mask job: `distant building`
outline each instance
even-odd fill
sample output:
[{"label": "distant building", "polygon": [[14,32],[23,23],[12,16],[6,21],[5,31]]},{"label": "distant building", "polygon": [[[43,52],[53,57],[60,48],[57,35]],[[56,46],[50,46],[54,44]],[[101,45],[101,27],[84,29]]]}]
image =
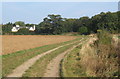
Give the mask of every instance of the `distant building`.
[{"label": "distant building", "polygon": [[22,27],[18,25],[14,26],[11,30],[13,32],[18,32],[19,29],[24,28],[29,29],[29,31],[35,31],[35,25],[32,27]]},{"label": "distant building", "polygon": [[29,31],[35,31],[35,24],[34,26],[29,28]]},{"label": "distant building", "polygon": [[19,24],[18,26],[17,24],[16,26],[12,28],[12,32],[17,32],[20,28]]}]

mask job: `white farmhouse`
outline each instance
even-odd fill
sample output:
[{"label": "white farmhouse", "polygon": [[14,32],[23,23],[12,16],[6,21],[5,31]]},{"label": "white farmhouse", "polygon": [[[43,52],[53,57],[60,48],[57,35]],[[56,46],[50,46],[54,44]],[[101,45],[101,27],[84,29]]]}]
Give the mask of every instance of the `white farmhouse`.
[{"label": "white farmhouse", "polygon": [[29,28],[29,31],[35,31],[35,24],[34,26]]},{"label": "white farmhouse", "polygon": [[35,25],[32,27],[21,27],[18,25],[17,25],[10,30],[13,32],[18,32],[19,29],[24,28],[29,29],[29,31],[35,31]]},{"label": "white farmhouse", "polygon": [[16,27],[20,28],[19,24],[18,26],[17,24]]},{"label": "white farmhouse", "polygon": [[12,32],[17,32],[20,28],[20,26],[19,25],[15,25],[17,26],[12,28]]}]

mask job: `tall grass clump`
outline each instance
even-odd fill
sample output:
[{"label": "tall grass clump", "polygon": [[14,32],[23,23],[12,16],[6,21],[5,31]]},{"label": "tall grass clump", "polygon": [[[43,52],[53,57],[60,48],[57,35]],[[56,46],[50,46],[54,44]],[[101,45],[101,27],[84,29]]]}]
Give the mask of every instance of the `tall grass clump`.
[{"label": "tall grass clump", "polygon": [[110,45],[112,40],[112,36],[111,36],[110,32],[109,32],[106,30],[98,30],[97,36],[99,40],[98,41],[99,44]]},{"label": "tall grass clump", "polygon": [[118,52],[119,52],[118,48],[119,44],[116,48],[116,46],[114,46],[115,41],[113,44],[113,39],[114,41],[113,36],[109,31],[102,29],[104,30],[99,30],[97,34],[98,39],[96,43],[98,44],[94,45],[98,48],[96,50],[98,51],[96,52],[97,54],[98,59],[97,57],[98,64],[97,62],[96,66],[96,70],[95,68],[96,74],[96,76],[103,76],[110,77],[114,77],[119,75],[118,66],[119,66],[118,61]]},{"label": "tall grass clump", "polygon": [[112,37],[114,37],[113,34],[112,35],[109,31],[102,29],[104,30],[98,30],[98,33],[97,33],[95,38],[97,39],[95,41],[93,37],[91,38],[90,39],[87,43],[83,45],[80,51],[80,55],[81,53],[80,57],[81,59],[79,63],[81,64],[81,68],[84,69],[85,69],[86,75],[89,77],[116,77],[120,76],[120,73],[118,69],[120,65],[119,65],[118,61],[119,63],[118,57],[120,51],[119,47],[120,49],[120,43],[119,41],[117,47],[114,43],[118,42],[113,40],[116,39]]}]

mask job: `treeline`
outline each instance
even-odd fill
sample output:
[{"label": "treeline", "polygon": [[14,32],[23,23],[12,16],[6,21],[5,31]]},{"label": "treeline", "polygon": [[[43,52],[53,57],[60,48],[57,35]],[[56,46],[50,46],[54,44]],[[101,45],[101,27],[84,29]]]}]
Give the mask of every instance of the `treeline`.
[{"label": "treeline", "polygon": [[53,35],[53,34],[55,35],[64,33],[73,32],[78,32],[80,34],[88,34],[95,33],[99,30],[101,29],[105,29],[112,33],[120,33],[120,19],[119,21],[120,15],[120,11],[112,13],[110,12],[105,12],[107,13],[101,12],[101,13],[94,16],[90,18],[86,16],[84,17],[82,17],[78,19],[70,19],[61,17],[61,15],[53,15],[55,14],[49,15],[43,19],[43,21],[38,24],[35,24],[36,26],[36,30],[33,32],[29,32],[29,30],[25,29],[21,29],[16,33],[11,32],[12,27],[16,25],[17,24],[19,24],[21,26],[33,26],[34,24],[25,24],[24,22],[20,21],[14,23],[10,23],[10,22],[6,24],[2,25],[2,29],[3,35],[6,34],[10,34],[8,35],[15,34],[24,34],[22,35],[34,34],[38,35],[40,34],[49,35]]}]

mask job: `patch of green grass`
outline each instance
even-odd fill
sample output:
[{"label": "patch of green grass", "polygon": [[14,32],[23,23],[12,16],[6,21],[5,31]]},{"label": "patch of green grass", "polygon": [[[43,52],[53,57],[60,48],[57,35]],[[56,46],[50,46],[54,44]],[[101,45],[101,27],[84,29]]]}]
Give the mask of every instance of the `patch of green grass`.
[{"label": "patch of green grass", "polygon": [[83,68],[81,67],[80,62],[81,58],[80,57],[80,52],[79,54],[81,47],[81,45],[75,48],[67,55],[66,56],[61,63],[61,73],[60,73],[62,77],[85,77],[86,75],[86,73],[85,73]]},{"label": "patch of green grass", "polygon": [[12,70],[16,68],[16,67],[20,65],[24,62],[33,57],[37,55],[47,51],[56,47],[62,45],[76,41],[80,40],[80,38],[77,38],[77,39],[65,42],[57,44],[47,45],[44,46],[31,49],[20,51],[6,55],[2,55],[1,58],[2,56],[2,76],[4,77],[8,74],[12,72]]},{"label": "patch of green grass", "polygon": [[67,32],[69,33],[64,33],[60,35],[72,36],[82,36],[77,32]]},{"label": "patch of green grass", "polygon": [[59,54],[62,53],[74,45],[78,43],[73,43],[75,44],[71,44],[60,48],[52,52],[51,53],[44,56],[37,61],[33,66],[29,68],[23,76],[24,77],[42,77],[44,75],[46,68],[50,61],[54,58]]},{"label": "patch of green grass", "polygon": [[101,31],[97,33],[97,36],[99,40],[98,41],[99,45],[100,44],[110,45],[112,40],[112,37],[110,33],[108,32],[110,31],[102,30]]},{"label": "patch of green grass", "polygon": [[117,37],[120,39],[120,36]]}]

